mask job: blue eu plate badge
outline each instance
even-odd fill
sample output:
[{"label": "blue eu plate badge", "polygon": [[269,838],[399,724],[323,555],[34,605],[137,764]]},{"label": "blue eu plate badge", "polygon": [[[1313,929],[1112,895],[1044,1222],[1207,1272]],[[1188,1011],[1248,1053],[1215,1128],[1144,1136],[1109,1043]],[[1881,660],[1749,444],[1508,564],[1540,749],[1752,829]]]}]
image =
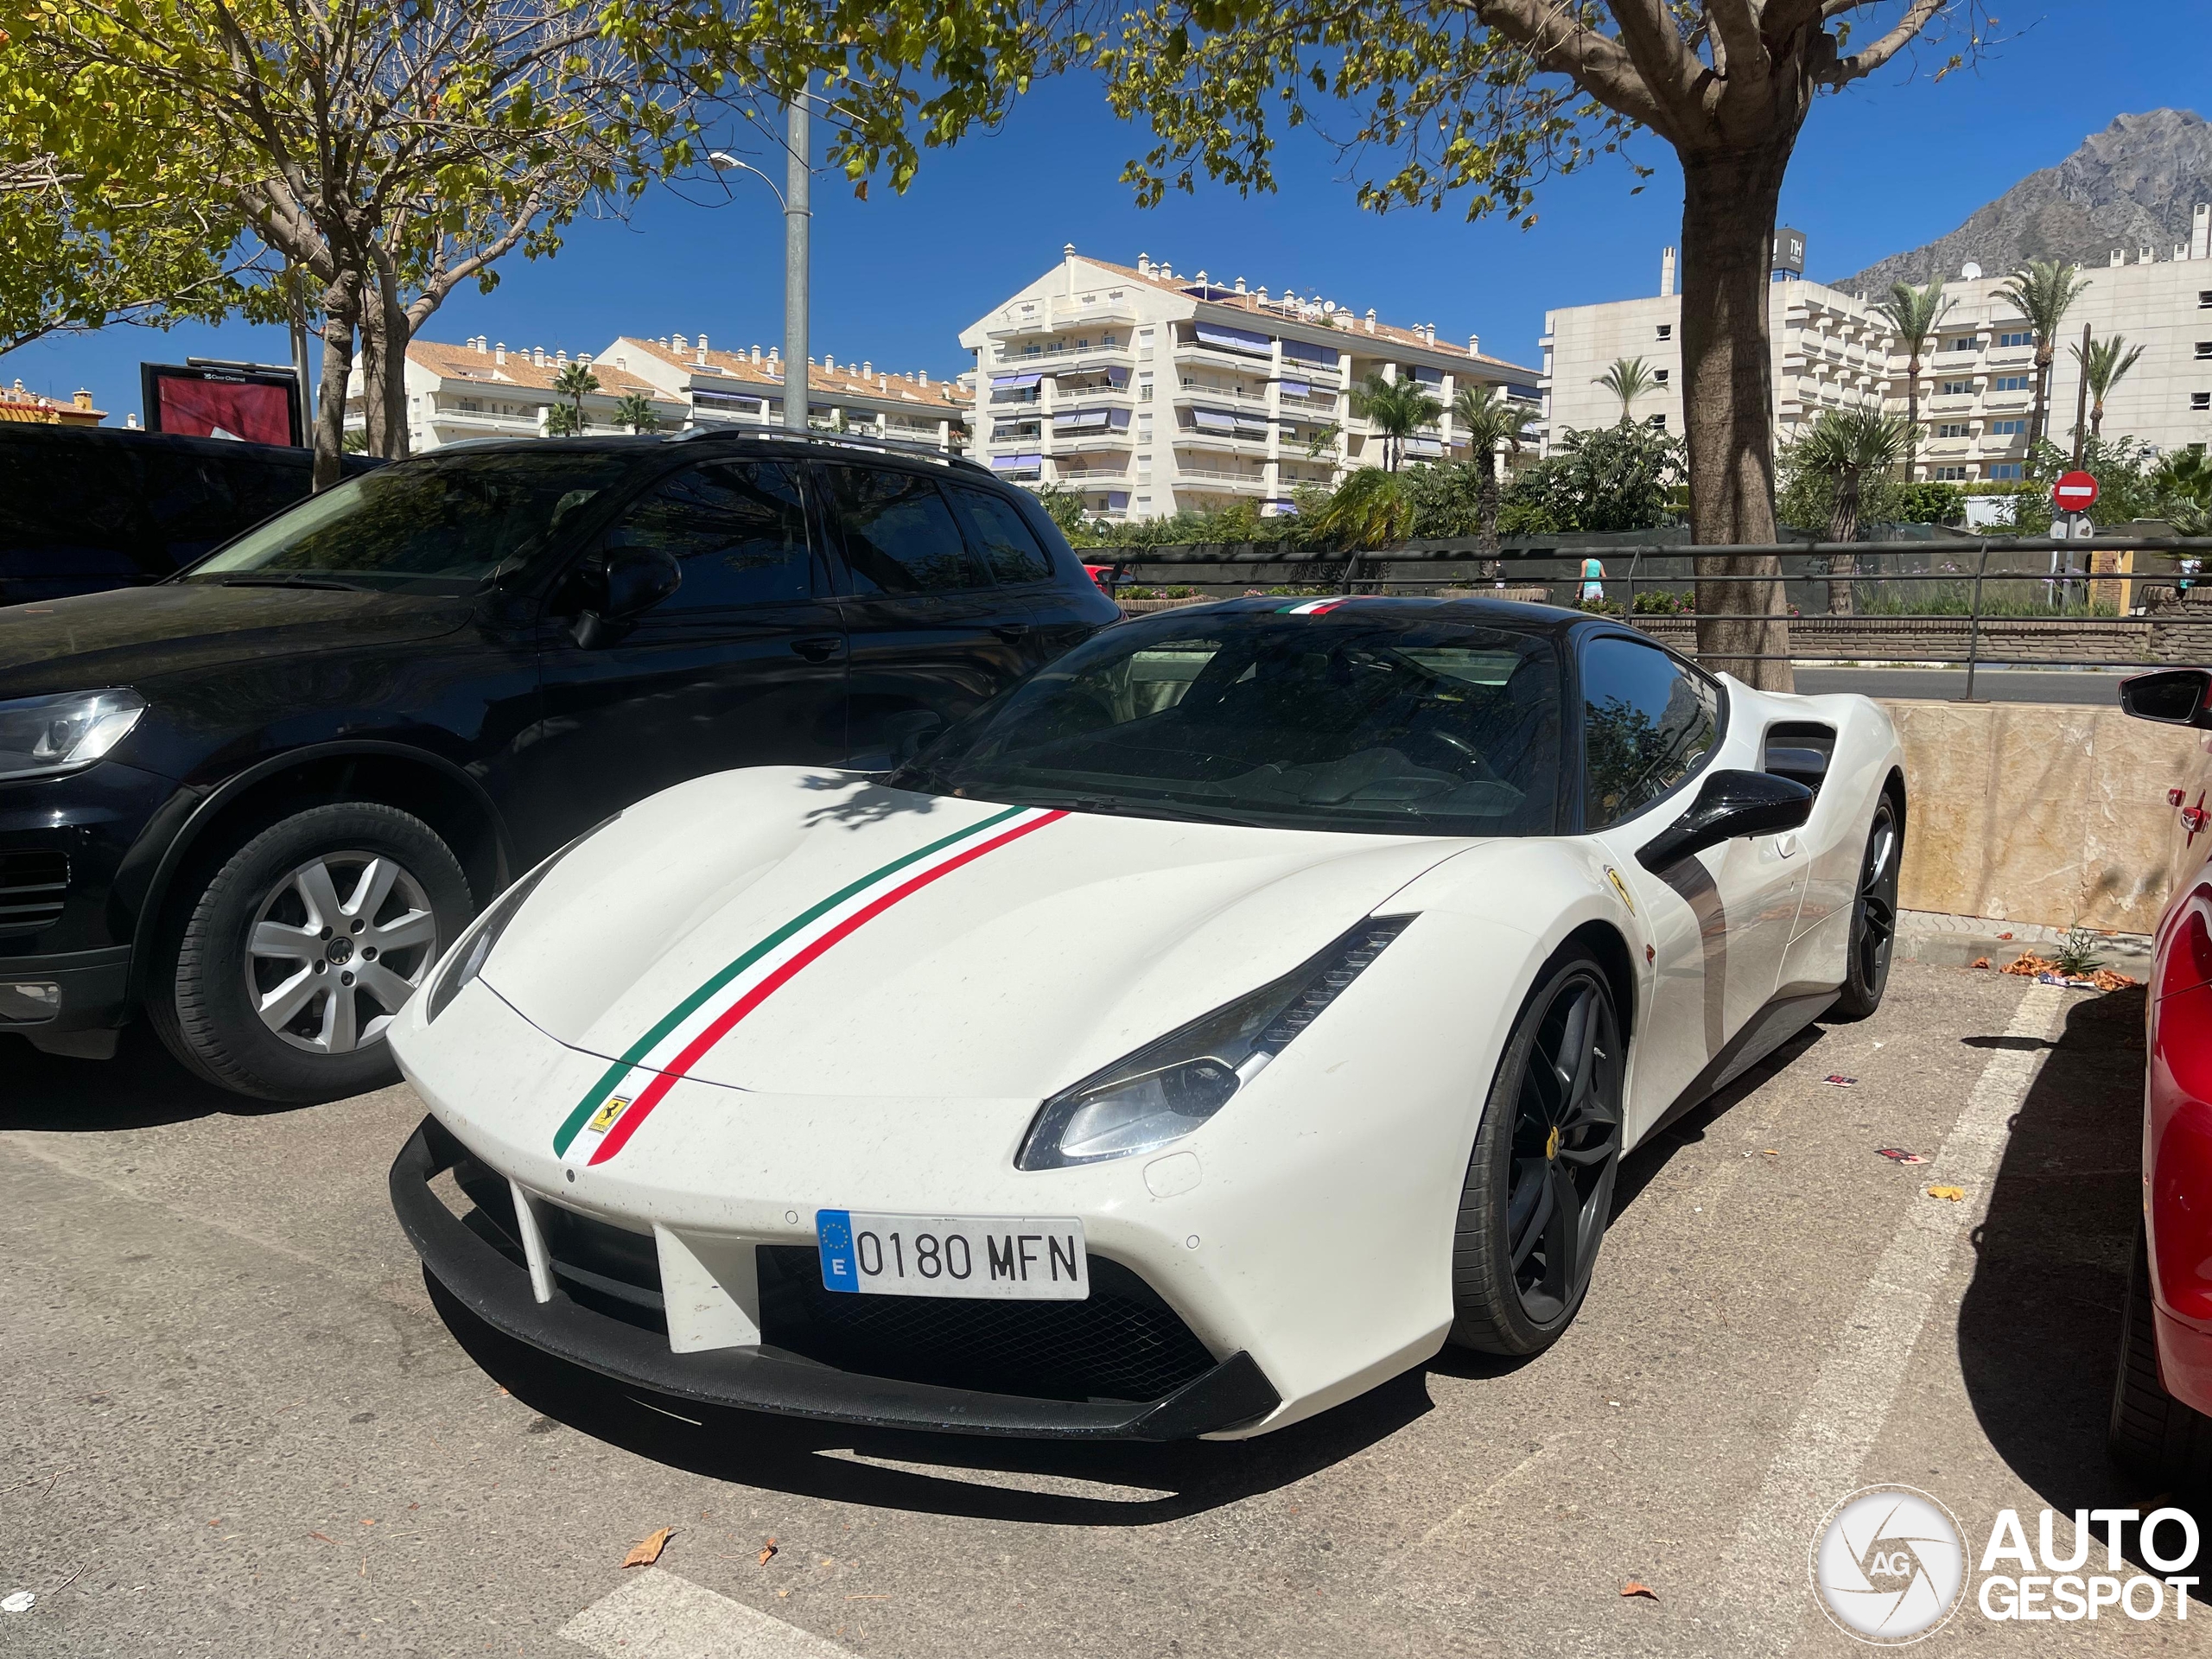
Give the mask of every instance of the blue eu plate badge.
[{"label": "blue eu plate badge", "polygon": [[858,1293],[859,1284],[854,1252],[852,1227],[849,1211],[825,1210],[817,1211],[818,1246],[822,1281],[827,1291]]}]

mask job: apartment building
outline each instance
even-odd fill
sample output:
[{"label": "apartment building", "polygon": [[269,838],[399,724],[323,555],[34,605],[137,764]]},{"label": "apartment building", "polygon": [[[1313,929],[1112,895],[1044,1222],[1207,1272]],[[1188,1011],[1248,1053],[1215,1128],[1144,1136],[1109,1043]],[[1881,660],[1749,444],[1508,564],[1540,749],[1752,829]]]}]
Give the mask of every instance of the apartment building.
[{"label": "apartment building", "polygon": [[[2101,429],[2107,437],[2130,434],[2162,451],[2212,442],[2212,207],[2196,207],[2188,243],[2111,251],[2107,264],[2083,270],[2090,283],[2065,320],[2065,345],[2078,343],[2084,324],[2100,339],[2119,334],[2144,355],[2107,398]],[[1926,435],[1918,450],[1917,476],[1958,482],[2016,480],[2023,476],[2034,396],[2034,340],[2026,322],[1998,293],[2009,273],[1986,273],[1970,264],[1944,283],[1953,305],[1922,356],[1918,402]],[[1776,434],[1785,443],[1826,410],[1878,399],[1896,413],[1905,410],[1909,360],[1870,296],[1778,273],[1768,302]],[[1548,446],[1567,430],[1610,424],[1622,414],[1618,398],[1595,383],[1617,359],[1642,357],[1659,383],[1633,410],[1635,418],[1681,430],[1680,301],[1674,290],[1675,254],[1664,251],[1656,296],[1554,310],[1546,315],[1541,385]],[[2053,365],[2049,423],[2054,442],[2070,443],[2081,375],[2064,344]]]},{"label": "apartment building", "polygon": [[976,356],[972,420],[977,453],[1000,476],[1035,487],[1051,485],[1079,491],[1090,514],[1111,519],[1143,519],[1248,501],[1267,514],[1289,511],[1298,485],[1332,486],[1353,467],[1381,462],[1380,441],[1350,409],[1350,392],[1371,372],[1428,386],[1447,412],[1405,446],[1409,461],[1467,454],[1447,410],[1460,386],[1496,384],[1534,408],[1541,399],[1535,372],[1480,353],[1479,340],[1439,341],[1434,327],[1397,327],[1322,297],[1185,271],[1141,253],[1131,267],[1078,255],[1070,244],[1061,261],[962,332],[960,343]]},{"label": "apartment building", "polygon": [[[778,346],[730,353],[709,348],[706,336],[676,334],[657,339],[620,336],[594,360],[646,381],[661,395],[682,405],[686,427],[774,426],[782,424],[783,362]],[[809,424],[820,429],[918,443],[956,454],[966,448],[970,396],[959,384],[918,371],[900,373],[878,370],[872,361],[840,361],[826,353],[819,362],[808,359]]]},{"label": "apartment building", "polygon": [[[782,366],[779,352],[738,353],[709,350],[706,336],[671,335],[658,340],[621,335],[601,353],[578,353],[573,362],[589,367],[601,385],[582,400],[587,435],[627,431],[616,415],[621,399],[634,395],[645,397],[662,430],[781,424]],[[570,401],[553,390],[555,378],[572,362],[568,351],[512,350],[480,334],[455,346],[418,339],[410,343],[405,372],[411,448],[418,453],[469,438],[544,436],[553,407]],[[827,356],[809,369],[810,419],[818,428],[916,442],[954,451],[964,446],[970,395],[964,387],[920,373],[878,373],[870,363],[839,365]],[[349,393],[348,425],[362,426],[361,378],[357,369]]]}]

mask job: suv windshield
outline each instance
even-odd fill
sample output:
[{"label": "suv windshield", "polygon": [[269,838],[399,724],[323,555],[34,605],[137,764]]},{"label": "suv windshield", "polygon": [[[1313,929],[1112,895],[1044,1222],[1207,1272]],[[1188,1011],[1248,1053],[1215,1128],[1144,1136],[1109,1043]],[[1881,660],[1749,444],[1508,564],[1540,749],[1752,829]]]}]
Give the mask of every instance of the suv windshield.
[{"label": "suv windshield", "polygon": [[1549,635],[1467,625],[1364,604],[1317,616],[1257,610],[1167,614],[1108,629],[957,727],[921,761],[892,776],[895,786],[1006,802],[1313,829],[1459,836],[1533,836],[1553,832],[1558,792],[1560,707],[1560,663]]},{"label": "suv windshield", "polygon": [[429,457],[347,480],[251,531],[194,568],[185,580],[213,583],[244,581],[329,582],[381,588],[421,585],[440,589],[472,588],[502,568],[512,568],[541,550],[580,507],[633,471],[637,458],[605,452],[547,451]]}]

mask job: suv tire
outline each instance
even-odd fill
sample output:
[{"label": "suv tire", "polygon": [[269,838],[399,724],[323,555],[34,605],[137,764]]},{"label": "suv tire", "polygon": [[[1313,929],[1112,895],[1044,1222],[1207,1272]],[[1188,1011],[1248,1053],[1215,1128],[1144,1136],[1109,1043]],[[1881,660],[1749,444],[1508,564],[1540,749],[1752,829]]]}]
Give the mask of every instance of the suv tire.
[{"label": "suv tire", "polygon": [[271,1100],[308,1103],[385,1087],[399,1076],[382,1029],[474,912],[467,881],[454,853],[427,823],[397,808],[363,802],[312,806],[284,817],[218,856],[203,885],[180,895],[148,1009],[158,1035],[188,1070],[232,1090]]}]

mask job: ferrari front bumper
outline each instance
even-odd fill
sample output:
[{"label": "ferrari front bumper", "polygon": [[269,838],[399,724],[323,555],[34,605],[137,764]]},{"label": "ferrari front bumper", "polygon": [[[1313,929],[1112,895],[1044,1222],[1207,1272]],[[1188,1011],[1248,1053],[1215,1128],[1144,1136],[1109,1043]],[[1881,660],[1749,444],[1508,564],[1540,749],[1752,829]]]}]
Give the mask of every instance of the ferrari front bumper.
[{"label": "ferrari front bumper", "polygon": [[1282,1402],[1250,1356],[1236,1352],[1159,1399],[1146,1401],[1043,1398],[928,1385],[851,1372],[765,1344],[675,1353],[664,1334],[584,1305],[557,1287],[545,1302],[536,1299],[530,1272],[448,1209],[429,1185],[439,1174],[470,1160],[468,1150],[435,1119],[426,1118],[403,1148],[390,1173],[394,1211],[429,1272],[470,1312],[498,1332],[562,1360],[677,1400],[872,1427],[1020,1437],[1165,1441],[1231,1430],[1266,1417]]}]

